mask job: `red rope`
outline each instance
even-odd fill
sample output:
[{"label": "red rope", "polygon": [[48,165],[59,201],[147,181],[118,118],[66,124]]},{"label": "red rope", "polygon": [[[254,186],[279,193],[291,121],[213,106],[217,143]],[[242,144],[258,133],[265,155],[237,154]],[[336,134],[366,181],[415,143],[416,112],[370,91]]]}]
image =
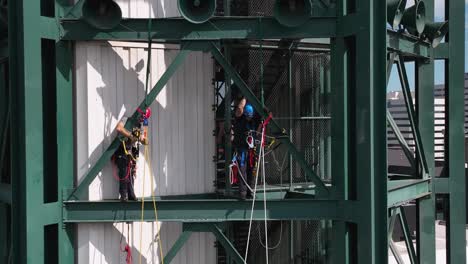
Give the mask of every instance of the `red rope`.
[{"label": "red rope", "polygon": [[131,162],[129,161],[128,163],[126,176],[124,178],[120,179],[117,172],[117,167],[114,156],[113,158],[112,156],[112,160],[114,165],[112,166],[113,170],[113,177],[118,181],[123,181],[127,180],[130,176],[131,168]]},{"label": "red rope", "polygon": [[126,260],[126,264],[132,264],[132,254],[131,247],[127,244],[124,248],[123,250],[121,247],[121,252],[125,252],[127,253]]},{"label": "red rope", "polygon": [[[273,117],[271,113],[270,113],[266,120],[263,122],[262,126],[264,130],[265,130],[267,126],[272,119],[272,117]],[[263,144],[262,147],[266,146],[265,145],[265,133],[262,134],[263,139],[261,140],[263,140]]]},{"label": "red rope", "polygon": [[127,244],[125,248],[125,252],[127,252],[126,263],[127,264],[132,264],[132,252],[130,246]]}]

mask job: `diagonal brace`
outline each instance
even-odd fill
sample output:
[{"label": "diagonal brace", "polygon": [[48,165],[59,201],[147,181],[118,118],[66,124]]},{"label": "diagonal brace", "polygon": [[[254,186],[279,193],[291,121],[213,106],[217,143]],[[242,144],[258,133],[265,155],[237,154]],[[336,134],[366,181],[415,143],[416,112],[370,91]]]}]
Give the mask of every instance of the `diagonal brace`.
[{"label": "diagonal brace", "polygon": [[[211,52],[214,57],[237,85],[241,92],[254,107],[259,114],[265,119],[269,114],[268,109],[264,108],[258,98],[254,94],[241,77],[233,67],[226,59],[218,48],[215,43],[212,43]],[[273,129],[273,133],[280,133],[285,136],[278,138],[281,142],[287,146],[290,153],[296,160],[309,178],[313,183],[317,185],[317,190],[319,195],[328,194],[329,192],[325,185],[318,175],[312,170],[302,154],[298,151],[294,145],[286,135],[282,128],[278,124],[273,118],[270,123]]]},{"label": "diagonal brace", "polygon": [[[111,158],[113,154],[119,146],[121,141],[121,136],[117,136],[95,164],[89,171],[78,186],[78,187],[74,189],[68,198],[68,200],[76,199],[81,197],[83,193],[89,186],[104,166]],[[184,60],[190,51],[186,47],[182,47],[180,51],[173,61],[169,66],[153,88],[140,105],[140,109],[144,112],[147,107],[153,102],[172,76],[177,70]],[[135,111],[131,118],[129,118],[125,125],[125,129],[129,129],[134,126],[135,121],[138,120],[141,114],[137,111]],[[148,105],[145,103],[148,102]]]},{"label": "diagonal brace", "polygon": [[391,114],[387,109],[387,121],[395,135],[405,155],[410,163],[412,168],[415,168],[416,164],[413,151],[410,149],[406,140],[402,134]]},{"label": "diagonal brace", "polygon": [[412,130],[416,145],[416,150],[420,160],[421,160],[422,164],[423,174],[428,173],[428,164],[426,159],[425,152],[423,147],[422,140],[420,135],[419,128],[416,123],[417,122],[416,117],[414,106],[410,89],[406,71],[402,55],[398,55],[397,64],[398,71],[403,92],[405,98],[405,102],[408,113],[408,115]]},{"label": "diagonal brace", "polygon": [[212,232],[224,248],[227,254],[232,258],[234,262],[240,264],[244,264],[245,262],[243,258],[239,253],[234,246],[224,234],[220,228],[215,224],[211,224],[210,227],[211,232]]},{"label": "diagonal brace", "polygon": [[[416,164],[413,151],[410,149],[405,139],[393,118],[391,114],[387,108],[387,121],[395,135],[396,135],[398,141],[405,155],[410,163],[412,168],[415,168]],[[397,52],[391,52],[388,54],[387,69],[387,87],[389,81],[394,62],[397,56]]]},{"label": "diagonal brace", "polygon": [[400,207],[397,208],[397,209],[400,222],[404,235],[407,249],[411,264],[414,264],[419,263],[416,255],[414,245],[411,238],[410,230],[408,225],[406,216],[404,210]]},{"label": "diagonal brace", "polygon": [[177,240],[173,245],[169,251],[164,258],[164,261],[161,263],[165,263],[169,264],[174,258],[177,254],[179,250],[180,250],[190,237],[192,233],[192,232],[184,230],[181,234]]}]

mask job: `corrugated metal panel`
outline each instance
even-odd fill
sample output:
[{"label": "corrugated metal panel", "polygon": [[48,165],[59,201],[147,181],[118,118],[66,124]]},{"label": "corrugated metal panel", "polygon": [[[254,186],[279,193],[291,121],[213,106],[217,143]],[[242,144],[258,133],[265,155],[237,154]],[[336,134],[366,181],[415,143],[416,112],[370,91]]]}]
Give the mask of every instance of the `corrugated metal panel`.
[{"label": "corrugated metal panel", "polygon": [[[150,123],[152,176],[156,185],[156,195],[196,194],[213,191],[214,167],[212,160],[215,148],[212,133],[214,126],[214,113],[210,110],[213,99],[213,89],[211,84],[213,63],[209,54],[191,53],[185,62],[169,82],[152,105],[153,115]],[[114,128],[122,116],[131,114],[145,97],[145,81],[147,52],[144,44],[112,43],[89,42],[76,44],[76,63],[77,169],[78,181],[96,161],[115,135]],[[142,232],[142,263],[158,263],[159,246],[153,241],[158,233],[156,223],[136,223],[129,226],[129,235],[124,224],[80,224],[78,228],[78,263],[122,263],[125,254],[119,252],[119,242],[123,233],[125,238],[133,248],[134,262],[138,261],[140,250],[140,232]],[[209,234],[194,234],[173,263],[215,263],[214,237]],[[112,177],[113,169],[110,162],[89,187],[90,200],[118,199],[118,182]],[[169,46],[155,45],[152,51],[152,69],[151,82],[153,86],[177,53],[177,46]],[[150,171],[141,154],[138,166],[139,168],[135,186],[137,196],[151,196],[150,183]],[[181,223],[164,223],[161,227],[161,236],[163,240],[163,249],[166,253],[181,232]]]}]

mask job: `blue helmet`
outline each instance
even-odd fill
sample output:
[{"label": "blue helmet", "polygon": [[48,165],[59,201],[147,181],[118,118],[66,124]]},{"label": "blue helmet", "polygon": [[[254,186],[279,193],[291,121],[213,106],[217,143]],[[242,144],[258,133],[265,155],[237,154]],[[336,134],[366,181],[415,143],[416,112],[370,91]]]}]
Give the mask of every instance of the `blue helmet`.
[{"label": "blue helmet", "polygon": [[252,105],[250,104],[246,104],[244,108],[244,115],[248,117],[252,118],[254,114],[254,109]]}]

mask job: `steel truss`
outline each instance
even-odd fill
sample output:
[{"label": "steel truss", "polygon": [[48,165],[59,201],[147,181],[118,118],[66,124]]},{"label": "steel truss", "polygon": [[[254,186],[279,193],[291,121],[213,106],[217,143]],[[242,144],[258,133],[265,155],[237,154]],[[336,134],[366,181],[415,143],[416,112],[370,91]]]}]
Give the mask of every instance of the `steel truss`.
[{"label": "steel truss", "polygon": [[[150,37],[156,40],[181,44],[181,51],[151,91],[148,101],[153,101],[190,51],[209,51],[250,102],[266,117],[268,111],[229,63],[229,54],[220,53],[224,40],[331,38],[332,117],[331,121],[333,170],[331,186],[324,184],[292,143],[284,130],[274,121],[272,128],[286,136],[280,138],[316,187],[312,192],[293,193],[294,199],[271,193],[268,212],[269,220],[326,219],[333,220],[333,237],[329,251],[330,263],[387,263],[389,246],[393,252],[395,248],[389,239],[396,217],[402,222],[412,263],[435,263],[435,195],[440,192],[448,195],[449,203],[447,222],[448,263],[462,263],[466,259],[465,244],[465,194],[463,110],[464,96],[464,0],[447,1],[446,7],[450,28],[447,40],[434,50],[427,42],[386,29],[386,2],[370,0],[362,1],[339,0],[329,10],[321,10],[301,26],[287,31],[272,18],[213,18],[208,24],[192,24],[182,19],[154,19]],[[0,114],[15,117],[3,127],[11,132],[11,144],[2,143],[0,150],[10,147],[11,183],[0,185],[1,212],[8,210],[7,204],[11,205],[11,232],[1,232],[0,243],[0,253],[11,251],[12,263],[73,263],[75,259],[74,223],[89,222],[137,221],[140,205],[136,203],[96,202],[86,201],[86,190],[117,146],[116,139],[78,186],[74,184],[74,139],[73,108],[73,41],[98,40],[145,41],[148,37],[147,19],[125,19],[117,28],[107,31],[97,31],[78,18],[81,14],[60,0],[55,1],[54,17],[41,16],[41,1],[33,0],[8,1],[8,44],[2,43],[2,56],[8,55],[9,85],[2,81],[0,88],[11,92],[8,109]],[[249,203],[209,195],[201,196],[174,197],[159,201],[160,221],[184,221],[184,232],[166,257],[168,264],[192,232],[213,232],[236,263],[242,263],[242,258],[223,232],[223,222],[248,220]],[[447,178],[434,180],[434,58],[446,61],[446,156]],[[401,80],[417,151],[412,152],[386,108],[386,89],[390,68],[396,63]],[[389,180],[387,173],[387,119],[417,172],[406,180]],[[44,184],[48,167],[44,148],[53,142],[57,145],[56,153],[57,197],[44,203]],[[409,237],[404,213],[399,206],[410,200],[416,200],[418,213],[417,245],[414,249]],[[56,114],[52,117],[55,138],[48,137],[47,116],[44,106],[45,88],[53,90]],[[407,59],[416,63],[416,106],[413,105],[404,63]],[[43,39],[53,40],[55,50],[55,62],[44,68]],[[56,249],[46,244],[44,239],[51,229],[56,230]],[[425,1],[428,17],[433,18],[434,1]],[[254,219],[262,219],[261,207],[254,210]],[[7,214],[1,213],[0,224],[8,222]],[[149,203],[145,208],[148,219],[152,219]],[[230,101],[229,92],[225,98]]]}]

